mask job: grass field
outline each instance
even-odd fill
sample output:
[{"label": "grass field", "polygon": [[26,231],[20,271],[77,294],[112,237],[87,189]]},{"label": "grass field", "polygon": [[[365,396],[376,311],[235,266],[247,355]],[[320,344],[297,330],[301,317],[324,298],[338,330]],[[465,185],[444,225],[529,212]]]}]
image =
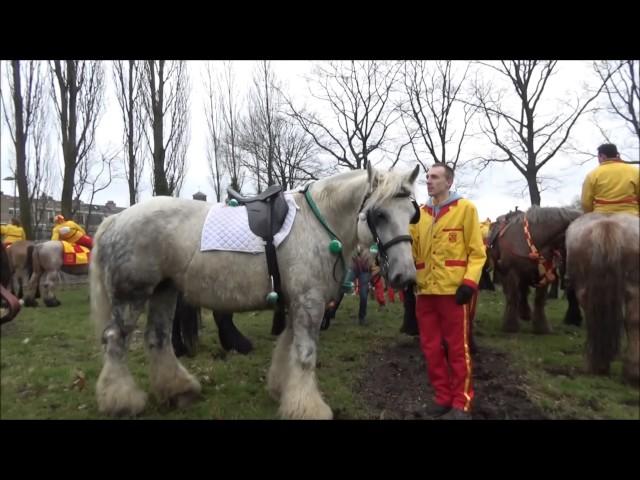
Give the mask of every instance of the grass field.
[{"label": "grass field", "polygon": [[[16,319],[2,327],[0,358],[1,391],[0,419],[105,419],[97,410],[94,393],[95,383],[101,367],[101,352],[90,322],[87,285],[61,287],[58,294],[63,306],[56,308],[23,309]],[[481,346],[507,352],[513,366],[525,372],[527,396],[552,418],[615,419],[640,419],[638,389],[622,383],[620,360],[614,362],[611,377],[594,377],[583,373],[584,330],[560,324],[566,302],[551,300],[548,311],[555,333],[545,336],[532,335],[530,323],[523,323],[521,333],[509,336],[500,331],[503,302],[502,293],[481,293],[476,324],[477,340]],[[247,356],[224,352],[219,344],[211,313],[205,310],[199,354],[194,358],[182,358],[183,363],[203,384],[203,400],[180,412],[158,404],[151,398],[141,419],[277,419],[277,405],[266,392],[266,376],[275,339],[270,334],[271,312],[249,313],[236,315],[236,324],[254,343],[255,351]],[[395,303],[380,312],[374,301],[369,302],[369,327],[356,326],[357,300],[351,296],[346,298],[331,329],[321,333],[318,370],[319,385],[329,405],[343,418],[363,419],[374,418],[372,410],[354,391],[370,353],[409,339],[398,332],[402,315],[402,304]],[[140,386],[148,391],[147,361],[142,341],[142,318],[130,348],[130,367]]]}]

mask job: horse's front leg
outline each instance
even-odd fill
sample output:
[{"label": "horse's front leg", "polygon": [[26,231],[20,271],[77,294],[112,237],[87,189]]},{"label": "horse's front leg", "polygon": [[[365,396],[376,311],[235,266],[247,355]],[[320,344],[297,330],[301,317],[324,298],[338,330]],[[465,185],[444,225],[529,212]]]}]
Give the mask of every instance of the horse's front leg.
[{"label": "horse's front leg", "polygon": [[518,309],[520,302],[520,287],[519,289],[520,279],[518,274],[514,269],[510,269],[503,278],[503,290],[505,297],[505,308],[503,320],[503,331],[510,333],[518,332],[519,328],[518,313]]},{"label": "horse's front leg", "polygon": [[526,281],[521,281],[519,288],[519,296],[518,307],[520,319],[524,321],[531,321],[531,311],[528,298],[529,294],[529,286]]},{"label": "horse's front leg", "polygon": [[[282,380],[282,391],[280,399],[280,413],[283,418],[298,419],[331,419],[333,415],[331,409],[324,401],[318,389],[315,371],[317,356],[317,344],[324,311],[324,300],[316,293],[309,291],[291,302],[290,310],[292,334],[292,339],[289,349],[288,367]],[[283,344],[286,344],[287,337],[283,337]],[[286,329],[282,336],[287,335]]]},{"label": "horse's front leg", "polygon": [[547,286],[539,287],[535,289],[534,311],[533,320],[533,332],[537,334],[546,334],[551,333],[552,329],[545,315],[545,307],[547,292]]}]

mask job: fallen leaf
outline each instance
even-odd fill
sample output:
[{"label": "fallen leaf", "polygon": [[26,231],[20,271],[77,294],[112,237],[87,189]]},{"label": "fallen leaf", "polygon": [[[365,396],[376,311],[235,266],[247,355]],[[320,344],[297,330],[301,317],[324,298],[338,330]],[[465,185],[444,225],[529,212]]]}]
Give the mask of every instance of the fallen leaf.
[{"label": "fallen leaf", "polygon": [[75,373],[74,381],[72,383],[71,387],[72,389],[77,387],[79,391],[83,390],[86,384],[86,379],[85,374],[81,370],[77,370]]}]

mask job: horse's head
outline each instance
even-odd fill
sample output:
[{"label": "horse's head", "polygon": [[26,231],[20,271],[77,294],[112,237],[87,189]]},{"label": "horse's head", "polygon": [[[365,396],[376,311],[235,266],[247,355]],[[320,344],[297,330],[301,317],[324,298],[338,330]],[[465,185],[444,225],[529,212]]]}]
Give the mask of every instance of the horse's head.
[{"label": "horse's head", "polygon": [[412,172],[400,173],[393,171],[378,171],[369,164],[368,169],[368,192],[364,198],[359,215],[357,232],[359,244],[368,246],[375,243],[378,248],[382,273],[394,288],[402,288],[415,281],[416,273],[411,246],[411,237],[409,233],[409,225],[418,221],[420,215],[418,206],[413,197],[414,184],[419,172],[418,165]]}]

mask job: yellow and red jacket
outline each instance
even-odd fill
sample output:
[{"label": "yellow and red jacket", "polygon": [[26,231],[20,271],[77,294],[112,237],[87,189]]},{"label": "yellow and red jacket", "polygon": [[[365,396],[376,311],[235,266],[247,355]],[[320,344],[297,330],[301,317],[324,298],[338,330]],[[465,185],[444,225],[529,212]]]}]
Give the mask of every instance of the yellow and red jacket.
[{"label": "yellow and red jacket", "polygon": [[453,295],[461,284],[467,284],[476,290],[486,258],[486,250],[483,241],[476,206],[469,200],[454,196],[437,210],[432,206],[423,204],[419,222],[411,229],[413,254],[417,272],[417,294]]},{"label": "yellow and red jacket", "polygon": [[26,240],[25,230],[22,227],[11,224],[7,225],[0,225],[0,234],[3,238],[3,244],[8,245],[21,240]]},{"label": "yellow and red jacket", "polygon": [[629,213],[640,216],[639,200],[640,196],[640,170],[636,167],[618,160],[609,160],[602,163],[588,174],[583,184],[581,201],[584,212],[613,213]]},{"label": "yellow and red jacket", "polygon": [[491,226],[491,222],[490,220],[486,220],[486,221],[480,223],[480,229],[484,244],[486,245],[488,240],[489,235]]},{"label": "yellow and red jacket", "polygon": [[[68,220],[55,226],[52,231],[52,235],[51,240],[64,240],[68,242],[73,243],[77,242],[80,238],[86,235],[85,230],[77,224],[71,220]],[[69,230],[68,232],[60,231],[66,226]]]}]

